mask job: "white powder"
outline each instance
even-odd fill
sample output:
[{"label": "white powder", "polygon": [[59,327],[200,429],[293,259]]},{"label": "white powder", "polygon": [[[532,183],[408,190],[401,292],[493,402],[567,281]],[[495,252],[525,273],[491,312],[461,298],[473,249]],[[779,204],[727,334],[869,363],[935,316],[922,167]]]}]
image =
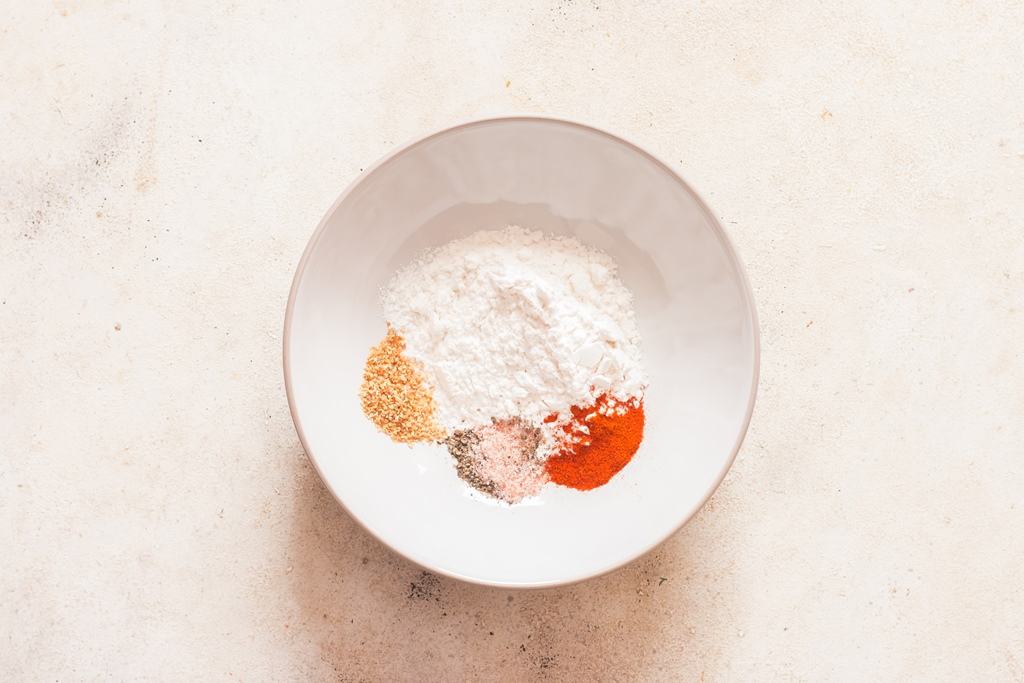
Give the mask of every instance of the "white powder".
[{"label": "white powder", "polygon": [[536,424],[555,411],[564,414],[571,405],[587,405],[604,392],[624,401],[641,395],[646,383],[631,295],[618,278],[614,261],[605,253],[586,247],[574,238],[548,236],[513,225],[503,230],[481,231],[428,252],[396,274],[381,295],[387,321],[405,338],[407,355],[420,361],[433,391],[440,425],[449,431],[489,424],[492,418],[518,417]]}]

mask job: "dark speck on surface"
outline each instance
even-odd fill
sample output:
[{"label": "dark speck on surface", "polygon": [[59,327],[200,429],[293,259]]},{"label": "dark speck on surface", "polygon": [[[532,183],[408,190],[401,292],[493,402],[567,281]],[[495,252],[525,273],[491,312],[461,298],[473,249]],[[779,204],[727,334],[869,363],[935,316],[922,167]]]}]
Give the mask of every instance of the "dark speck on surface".
[{"label": "dark speck on surface", "polygon": [[408,599],[428,600],[432,599],[439,600],[438,594],[440,587],[440,583],[437,577],[429,572],[421,572],[416,581],[411,582]]}]

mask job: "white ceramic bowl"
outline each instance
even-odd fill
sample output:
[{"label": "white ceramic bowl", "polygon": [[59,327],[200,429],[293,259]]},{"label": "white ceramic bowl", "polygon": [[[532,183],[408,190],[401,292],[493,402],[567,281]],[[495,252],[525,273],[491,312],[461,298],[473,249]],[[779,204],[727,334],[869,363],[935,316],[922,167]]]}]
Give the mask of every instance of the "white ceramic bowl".
[{"label": "white ceramic bowl", "polygon": [[[355,519],[389,547],[428,569],[463,580],[507,587],[537,587],[568,583],[610,571],[647,552],[682,526],[712,494],[734,459],[751,417],[758,376],[759,348],[755,307],[741,264],[715,216],[697,194],[671,169],[638,147],[600,130],[567,121],[537,117],[506,117],[472,122],[436,133],[398,149],[368,169],[335,202],[317,228],[298,266],[287,308],[284,336],[284,371],[291,412],[302,443],[328,488]],[[650,385],[645,397],[646,427],[644,441],[632,461],[607,485],[586,493],[548,484],[535,502],[510,506],[482,501],[458,478],[447,450],[437,445],[402,446],[377,431],[361,411],[358,393],[367,352],[386,332],[377,293],[393,273],[421,251],[484,228],[499,228],[511,223],[573,236],[610,254],[619,263],[621,279],[634,294]]]}]

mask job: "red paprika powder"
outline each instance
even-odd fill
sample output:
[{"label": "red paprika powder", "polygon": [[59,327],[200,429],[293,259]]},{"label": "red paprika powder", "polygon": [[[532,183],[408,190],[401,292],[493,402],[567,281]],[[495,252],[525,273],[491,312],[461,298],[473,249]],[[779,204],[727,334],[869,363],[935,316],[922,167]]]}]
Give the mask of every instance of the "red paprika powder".
[{"label": "red paprika powder", "polygon": [[[638,400],[626,403],[618,402],[606,395],[601,395],[593,406],[582,407],[572,406],[570,410],[572,418],[565,426],[566,439],[558,454],[547,459],[545,466],[549,477],[553,483],[581,490],[589,490],[605,484],[627,464],[636,452],[642,440],[645,419],[642,402]],[[545,421],[554,421],[558,416],[551,416]]]}]

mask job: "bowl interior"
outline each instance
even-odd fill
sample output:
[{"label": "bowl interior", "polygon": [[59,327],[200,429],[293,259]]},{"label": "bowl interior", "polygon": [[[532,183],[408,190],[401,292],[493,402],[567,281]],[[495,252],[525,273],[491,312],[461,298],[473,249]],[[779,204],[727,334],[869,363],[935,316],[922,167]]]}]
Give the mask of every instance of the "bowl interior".
[{"label": "bowl interior", "polygon": [[[596,575],[627,562],[655,546],[690,517],[715,488],[731,462],[749,421],[757,375],[756,323],[752,300],[739,264],[719,225],[696,195],[670,170],[631,144],[589,127],[551,119],[505,118],[467,124],[434,135],[392,154],[357,180],[328,213],[307,250],[295,281],[286,329],[286,374],[292,411],[303,442],[328,486],[353,516],[390,547],[434,571],[477,582],[511,586],[553,585]],[[457,477],[450,456],[440,445],[401,446],[379,433],[361,412],[358,391],[368,350],[384,336],[385,324],[377,293],[392,274],[423,250],[485,228],[499,228],[511,223],[571,236],[609,253],[619,264],[621,278],[634,294],[650,385],[645,398],[647,422],[643,444],[631,463],[606,486],[584,493],[548,484],[536,501],[509,507],[475,494]]]}]

